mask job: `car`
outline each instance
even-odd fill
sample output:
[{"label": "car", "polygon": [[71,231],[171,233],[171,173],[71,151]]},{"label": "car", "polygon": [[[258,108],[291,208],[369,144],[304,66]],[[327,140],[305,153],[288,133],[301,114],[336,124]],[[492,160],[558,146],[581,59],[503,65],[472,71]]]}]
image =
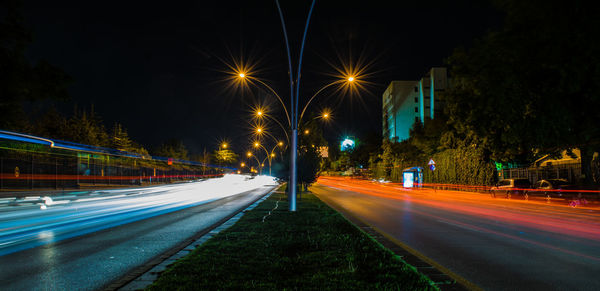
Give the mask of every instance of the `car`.
[{"label": "car", "polygon": [[533,186],[531,190],[527,191],[526,195],[531,198],[536,197],[542,197],[548,200],[552,198],[559,198],[571,200],[581,198],[581,193],[574,192],[568,191],[560,191],[563,190],[574,190],[577,188],[564,179],[543,179],[537,181]]},{"label": "car", "polygon": [[496,185],[490,189],[490,193],[493,198],[502,196],[508,199],[512,198],[514,194],[515,195],[520,195],[525,197],[525,195],[530,188],[531,184],[529,180],[525,178],[511,178],[507,179],[503,179],[499,181]]}]

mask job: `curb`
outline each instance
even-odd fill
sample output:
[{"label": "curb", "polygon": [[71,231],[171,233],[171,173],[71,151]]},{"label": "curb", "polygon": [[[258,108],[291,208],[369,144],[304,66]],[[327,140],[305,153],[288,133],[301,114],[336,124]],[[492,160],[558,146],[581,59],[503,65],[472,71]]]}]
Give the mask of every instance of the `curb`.
[{"label": "curb", "polygon": [[143,289],[152,284],[167,267],[179,259],[187,255],[196,248],[223,230],[227,229],[234,224],[248,211],[252,209],[265,200],[282,187],[281,184],[269,192],[251,202],[244,207],[203,230],[169,250],[151,260],[145,264],[133,270],[124,276],[118,279],[104,288],[105,291],[122,290],[126,291]]},{"label": "curb", "polygon": [[339,213],[347,220],[377,242],[399,257],[408,264],[412,266],[419,272],[431,279],[440,290],[464,290],[479,291],[484,290],[476,285],[446,268],[412,248],[387,234],[376,227],[369,225],[359,218],[346,212],[342,209],[325,200],[319,195],[314,195],[330,207]]}]

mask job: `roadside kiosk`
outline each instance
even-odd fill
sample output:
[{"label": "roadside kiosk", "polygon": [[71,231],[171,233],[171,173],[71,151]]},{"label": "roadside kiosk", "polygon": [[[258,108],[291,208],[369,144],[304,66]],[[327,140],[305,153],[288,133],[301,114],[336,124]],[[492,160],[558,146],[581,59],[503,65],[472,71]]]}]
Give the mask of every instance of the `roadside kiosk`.
[{"label": "roadside kiosk", "polygon": [[408,188],[418,187],[422,187],[423,179],[423,168],[421,167],[410,167],[412,168],[407,168],[403,170],[403,187]]}]

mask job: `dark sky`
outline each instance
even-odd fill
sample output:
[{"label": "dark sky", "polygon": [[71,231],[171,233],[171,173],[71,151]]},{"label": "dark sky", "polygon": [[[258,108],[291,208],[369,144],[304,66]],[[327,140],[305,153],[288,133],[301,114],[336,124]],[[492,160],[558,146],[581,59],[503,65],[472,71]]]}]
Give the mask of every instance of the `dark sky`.
[{"label": "dark sky", "polygon": [[[34,33],[34,42],[27,52],[32,60],[45,59],[67,72],[75,80],[70,89],[71,101],[60,106],[69,115],[74,105],[88,108],[92,104],[108,126],[117,121],[124,125],[133,139],[150,148],[169,138],[182,139],[192,152],[200,152],[205,147],[209,150],[216,148],[219,140],[228,139],[239,152],[249,143],[249,107],[258,102],[269,102],[274,111],[281,108],[275,100],[262,100],[254,94],[228,89],[226,62],[241,59],[256,66],[256,76],[265,79],[288,103],[289,89],[284,39],[275,1],[71,1],[26,1],[23,8],[26,22]],[[391,80],[418,79],[432,66],[441,66],[456,46],[469,46],[473,39],[500,25],[502,15],[485,1],[424,1],[419,4],[405,1],[346,1],[321,1],[316,3],[310,25],[304,57],[301,92],[301,107],[316,90],[334,80],[335,68],[349,62],[368,64],[366,89],[358,95],[348,96],[333,95],[328,90],[318,97],[307,111],[311,114],[324,107],[334,108],[335,121],[325,126],[326,137],[332,141],[344,135],[352,135],[362,138],[371,133],[381,133],[381,95]],[[285,0],[281,2],[287,25],[295,64],[310,1]],[[276,136],[283,136],[274,124],[271,130]]]}]

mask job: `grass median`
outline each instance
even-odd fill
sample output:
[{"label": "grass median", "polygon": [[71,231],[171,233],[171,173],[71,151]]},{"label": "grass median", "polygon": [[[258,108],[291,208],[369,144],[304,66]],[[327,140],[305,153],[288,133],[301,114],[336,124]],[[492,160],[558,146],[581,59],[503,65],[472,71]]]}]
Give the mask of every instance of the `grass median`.
[{"label": "grass median", "polygon": [[258,289],[263,290],[304,289],[372,289],[401,290],[437,290],[430,280],[405,263],[397,256],[377,243],[312,194],[304,193],[298,201],[298,212],[289,212],[285,194],[277,192],[252,210],[247,213],[232,227],[218,234],[188,255],[169,267],[148,289],[157,290],[185,289],[192,290],[217,289]]}]

